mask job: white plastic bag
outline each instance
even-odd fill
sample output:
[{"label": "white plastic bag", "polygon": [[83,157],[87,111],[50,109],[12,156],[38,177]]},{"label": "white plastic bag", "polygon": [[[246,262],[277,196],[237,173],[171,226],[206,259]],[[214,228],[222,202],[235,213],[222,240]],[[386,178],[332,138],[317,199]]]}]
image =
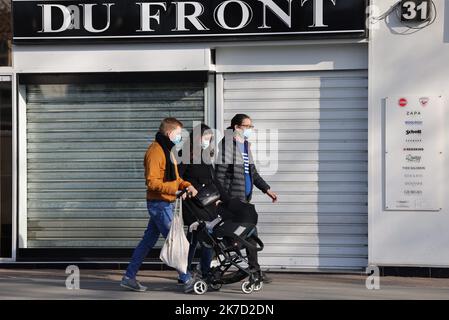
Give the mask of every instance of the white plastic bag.
[{"label": "white plastic bag", "polygon": [[181,199],[177,199],[176,202],[176,207],[175,207],[173,220],[168,234],[163,247],[160,254],[160,258],[166,265],[170,266],[183,273],[187,273],[188,256],[189,248],[189,243],[184,232],[184,225],[182,215],[182,206]]}]

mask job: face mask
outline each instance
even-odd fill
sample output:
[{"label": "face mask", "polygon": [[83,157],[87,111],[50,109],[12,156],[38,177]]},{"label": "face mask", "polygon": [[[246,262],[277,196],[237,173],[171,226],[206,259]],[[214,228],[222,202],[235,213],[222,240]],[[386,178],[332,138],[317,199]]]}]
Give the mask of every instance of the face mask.
[{"label": "face mask", "polygon": [[210,141],[206,140],[204,140],[201,142],[201,146],[203,150],[207,149],[210,145]]},{"label": "face mask", "polygon": [[246,139],[249,139],[252,135],[253,132],[252,129],[244,129],[243,133],[243,137]]},{"label": "face mask", "polygon": [[176,135],[173,139],[169,139],[176,145],[177,145],[181,143],[182,139],[182,135],[180,134]]}]

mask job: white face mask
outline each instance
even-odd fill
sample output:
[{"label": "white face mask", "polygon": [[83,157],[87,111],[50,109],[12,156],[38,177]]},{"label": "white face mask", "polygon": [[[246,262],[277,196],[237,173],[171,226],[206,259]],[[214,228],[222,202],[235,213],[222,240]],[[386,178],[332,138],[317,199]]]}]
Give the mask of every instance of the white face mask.
[{"label": "white face mask", "polygon": [[208,140],[202,140],[201,145],[201,146],[203,150],[207,149],[210,145],[210,141]]}]

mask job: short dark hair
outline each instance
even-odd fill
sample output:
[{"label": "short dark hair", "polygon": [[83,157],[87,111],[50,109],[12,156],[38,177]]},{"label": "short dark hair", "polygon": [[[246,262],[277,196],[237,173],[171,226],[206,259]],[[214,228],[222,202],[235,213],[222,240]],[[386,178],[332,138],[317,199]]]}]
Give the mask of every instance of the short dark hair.
[{"label": "short dark hair", "polygon": [[248,115],[244,114],[237,114],[232,118],[231,122],[231,126],[227,128],[230,129],[235,130],[235,126],[241,126],[244,120],[247,119],[251,119]]},{"label": "short dark hair", "polygon": [[178,127],[184,128],[182,122],[173,117],[169,117],[164,119],[163,119],[160,125],[159,130],[160,132],[164,134],[169,131],[172,130],[176,129]]}]

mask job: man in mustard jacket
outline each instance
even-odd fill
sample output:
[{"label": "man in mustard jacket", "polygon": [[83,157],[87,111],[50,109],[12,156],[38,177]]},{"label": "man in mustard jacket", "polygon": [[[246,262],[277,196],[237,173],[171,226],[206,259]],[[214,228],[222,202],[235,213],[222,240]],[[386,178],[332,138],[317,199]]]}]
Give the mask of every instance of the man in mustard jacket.
[{"label": "man in mustard jacket", "polygon": [[[177,164],[172,151],[173,147],[181,142],[182,123],[174,118],[165,118],[160,125],[159,131],[156,135],[156,139],[149,147],[145,155],[144,163],[147,191],[147,207],[150,217],[150,221],[142,239],[134,251],[131,261],[121,282],[121,286],[131,290],[142,292],[148,289],[136,280],[136,276],[142,263],[149,251],[153,248],[161,234],[166,238],[170,228],[171,222],[173,218],[174,204],[178,192],[187,188],[189,194],[193,197],[197,194],[197,190],[188,182],[180,178],[177,168]],[[190,274],[184,274],[180,273],[179,278],[185,285],[185,291],[187,292],[193,288],[193,280]]]}]

